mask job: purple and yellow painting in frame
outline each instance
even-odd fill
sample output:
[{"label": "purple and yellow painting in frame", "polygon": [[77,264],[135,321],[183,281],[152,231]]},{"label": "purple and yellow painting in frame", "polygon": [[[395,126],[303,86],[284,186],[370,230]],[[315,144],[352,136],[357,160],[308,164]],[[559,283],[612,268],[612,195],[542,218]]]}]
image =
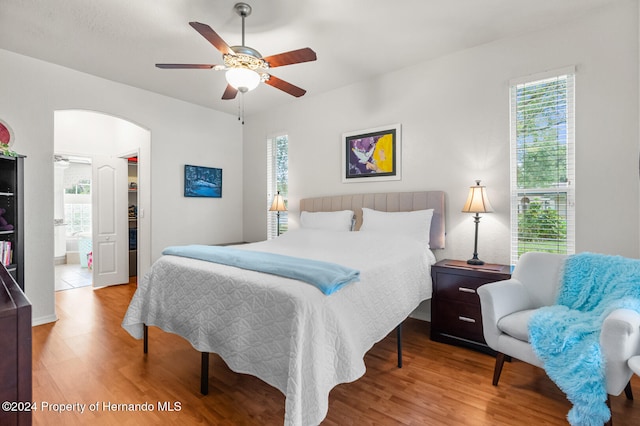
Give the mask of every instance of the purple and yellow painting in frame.
[{"label": "purple and yellow painting in frame", "polygon": [[400,180],[400,124],[343,134],[343,182],[352,182],[356,180]]}]

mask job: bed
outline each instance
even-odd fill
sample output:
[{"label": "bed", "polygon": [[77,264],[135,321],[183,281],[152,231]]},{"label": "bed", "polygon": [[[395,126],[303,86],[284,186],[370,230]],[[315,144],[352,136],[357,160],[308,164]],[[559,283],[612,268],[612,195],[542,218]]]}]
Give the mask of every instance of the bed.
[{"label": "bed", "polygon": [[[303,199],[300,204],[301,215],[308,221],[301,229],[288,232],[273,240],[236,246],[231,249],[253,252],[265,252],[344,265],[358,271],[360,277],[328,296],[312,285],[289,278],[181,256],[165,255],[158,259],[140,283],[121,325],[135,338],[145,338],[147,326],[155,326],[184,338],[203,354],[203,390],[207,380],[208,353],[217,353],[233,371],[254,375],[285,394],[285,425],[317,425],[327,416],[329,391],[338,384],[356,380],[365,373],[364,354],[375,344],[396,328],[421,302],[431,297],[430,266],[436,261],[432,250],[444,248],[444,193],[440,191],[348,195]],[[421,212],[432,209],[430,228],[427,236],[429,248],[420,240],[387,228],[389,215],[383,216],[379,212]],[[321,218],[333,220],[337,215],[324,213],[350,211],[355,214],[354,232],[325,229]],[[382,218],[378,224],[386,229],[375,227],[373,217]],[[322,225],[315,229],[313,223]]]}]

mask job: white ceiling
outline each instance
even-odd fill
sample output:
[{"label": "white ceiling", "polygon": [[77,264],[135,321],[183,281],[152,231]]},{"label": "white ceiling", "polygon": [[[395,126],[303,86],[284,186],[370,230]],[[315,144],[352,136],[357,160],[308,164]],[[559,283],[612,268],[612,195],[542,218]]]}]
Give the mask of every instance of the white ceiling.
[{"label": "white ceiling", "polygon": [[[306,96],[311,96],[459,50],[566,21],[591,9],[620,0],[257,0],[245,0],[254,10],[246,20],[246,44],[266,56],[309,46],[317,53],[318,61],[272,69],[272,74],[307,90]],[[220,99],[226,86],[223,72],[208,70],[163,70],[155,68],[154,63],[222,63],[221,54],[188,24],[191,20],[208,24],[230,45],[241,45],[241,20],[234,10],[235,0],[0,0],[0,48],[47,61],[80,71],[234,114],[238,111],[239,100],[225,101]],[[249,114],[297,99],[272,87],[262,85],[244,96],[245,113]]]}]

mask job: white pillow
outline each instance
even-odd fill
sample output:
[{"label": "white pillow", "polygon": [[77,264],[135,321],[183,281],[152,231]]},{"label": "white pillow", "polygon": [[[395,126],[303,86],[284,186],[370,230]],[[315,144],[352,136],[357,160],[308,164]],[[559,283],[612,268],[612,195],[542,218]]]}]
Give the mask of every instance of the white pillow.
[{"label": "white pillow", "polygon": [[362,208],[363,212],[363,223],[360,229],[361,232],[377,232],[392,233],[398,235],[403,235],[416,238],[429,248],[430,236],[430,230],[433,213],[433,209],[421,210],[406,212],[386,212],[378,211],[367,208]]},{"label": "white pillow", "polygon": [[305,211],[301,212],[300,219],[301,227],[307,229],[316,229],[334,231],[351,231],[352,227],[352,220],[354,212],[350,210],[342,210],[344,211],[326,212],[309,212]]}]

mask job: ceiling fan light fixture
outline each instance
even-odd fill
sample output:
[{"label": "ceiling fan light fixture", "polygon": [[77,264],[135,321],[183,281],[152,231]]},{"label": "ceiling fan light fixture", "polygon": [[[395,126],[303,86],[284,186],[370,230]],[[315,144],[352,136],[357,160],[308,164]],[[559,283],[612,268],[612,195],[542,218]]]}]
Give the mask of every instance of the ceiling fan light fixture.
[{"label": "ceiling fan light fixture", "polygon": [[261,76],[256,72],[252,70],[244,68],[232,68],[226,71],[225,76],[228,83],[242,93],[244,93],[255,89],[259,84],[261,80]]}]

